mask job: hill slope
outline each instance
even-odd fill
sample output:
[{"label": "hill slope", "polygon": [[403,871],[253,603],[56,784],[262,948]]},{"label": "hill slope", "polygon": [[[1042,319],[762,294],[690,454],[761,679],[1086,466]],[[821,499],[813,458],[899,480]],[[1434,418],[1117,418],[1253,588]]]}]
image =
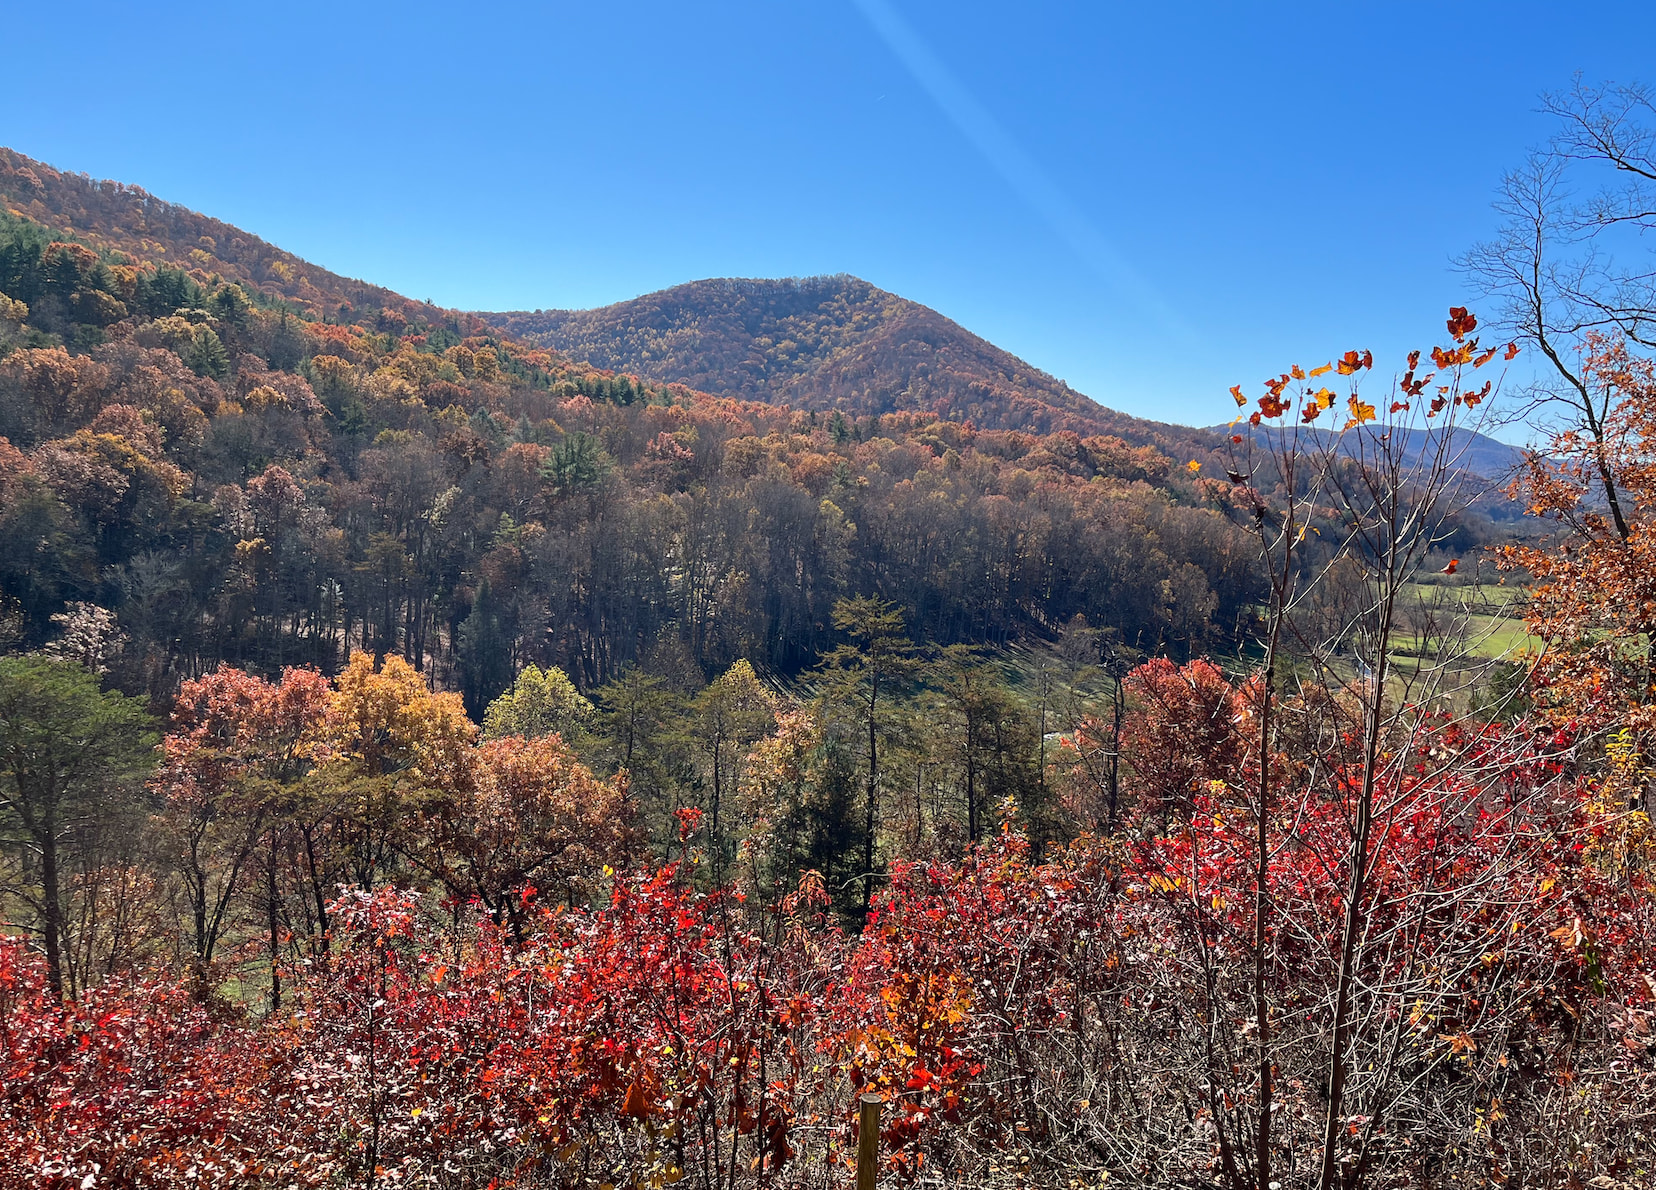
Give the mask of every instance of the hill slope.
[{"label": "hill slope", "polygon": [[213,276],[286,301],[309,317],[339,319],[343,305],[344,321],[380,310],[398,310],[407,321],[449,322],[452,312],[405,298],[387,289],[332,273],[231,225],[154,197],[139,186],[62,171],[0,146],[0,206],[13,215],[73,237],[100,252],[183,269],[205,285]]},{"label": "hill slope", "polygon": [[1216,440],[1206,431],[1140,420],[1105,408],[1065,384],[970,332],[934,310],[848,276],[801,279],[698,281],[596,310],[468,314],[442,309],[321,268],[234,226],[157,198],[139,186],[62,171],[0,146],[0,209],[79,240],[112,259],[172,265],[207,286],[220,279],[285,302],[310,319],[362,323],[385,331],[401,324],[445,325],[464,336],[495,330],[551,349],[593,367],[743,399],[807,409],[839,409],[855,417],[898,411],[921,411],[991,429],[1106,433],[1182,455],[1210,450]]},{"label": "hill slope", "polygon": [[594,310],[481,314],[490,325],[593,364],[745,399],[809,409],[836,409],[858,417],[897,411],[923,411],[950,420],[969,420],[984,428],[1116,434],[1137,441],[1201,432],[1157,425],[1108,410],[1065,384],[970,332],[934,310],[882,290],[856,277],[842,276],[782,280],[720,279],[698,281]]},{"label": "hill slope", "polygon": [[[896,602],[917,642],[992,644],[1053,636],[1078,618],[1121,639],[1183,652],[1230,645],[1248,610],[1251,558],[1234,525],[1202,500],[1194,478],[1157,449],[1101,433],[1014,433],[914,409],[847,420],[611,373],[498,332],[473,315],[436,310],[315,267],[237,229],[115,183],[93,182],[5,153],[0,213],[0,650],[40,647],[83,621],[114,641],[97,655],[115,683],[165,701],[182,682],[227,662],[268,674],[297,663],[337,672],[353,649],[399,654],[479,712],[525,662],[560,666],[590,690],[638,664],[689,686],[746,659],[781,676],[803,672],[839,641],[832,609],[848,595]],[[823,353],[844,367],[859,343]],[[1006,385],[1056,382],[1009,375]]]}]

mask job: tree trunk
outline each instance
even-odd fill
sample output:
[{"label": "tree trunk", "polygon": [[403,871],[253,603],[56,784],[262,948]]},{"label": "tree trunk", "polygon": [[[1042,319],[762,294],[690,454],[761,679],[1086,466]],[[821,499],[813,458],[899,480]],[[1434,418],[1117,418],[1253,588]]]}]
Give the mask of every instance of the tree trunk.
[{"label": "tree trunk", "polygon": [[273,826],[270,833],[270,851],[266,877],[266,893],[270,964],[270,1006],[273,1013],[279,1010],[281,1003],[281,986],[279,964],[279,910],[277,898],[276,868],[278,859],[276,832]]},{"label": "tree trunk", "polygon": [[54,997],[61,1000],[64,992],[62,950],[63,920],[57,848],[56,815],[49,810],[44,816],[44,830],[41,834],[42,889],[43,899],[43,932],[48,968],[48,982]]},{"label": "tree trunk", "polygon": [[874,863],[877,784],[878,777],[877,756],[877,722],[876,718],[878,678],[871,674],[868,725],[869,767],[866,794],[866,817],[863,861],[865,874],[864,883],[863,912],[866,916],[871,904],[874,879]]}]

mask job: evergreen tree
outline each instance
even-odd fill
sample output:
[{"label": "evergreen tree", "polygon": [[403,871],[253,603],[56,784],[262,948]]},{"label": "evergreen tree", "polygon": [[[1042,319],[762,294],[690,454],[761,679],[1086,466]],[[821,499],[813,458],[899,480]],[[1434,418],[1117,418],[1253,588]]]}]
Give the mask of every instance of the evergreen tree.
[{"label": "evergreen tree", "polygon": [[292,371],[297,367],[303,355],[304,341],[288,312],[284,310],[273,333],[267,359],[270,368],[281,371]]},{"label": "evergreen tree", "polygon": [[230,362],[229,355],[217,333],[210,328],[205,326],[196,328],[192,344],[185,351],[183,362],[199,376],[221,379],[228,375]]},{"label": "evergreen tree", "polygon": [[841,710],[854,716],[864,742],[864,800],[861,839],[862,865],[862,907],[865,913],[872,899],[881,786],[880,745],[895,701],[917,666],[913,645],[904,632],[902,614],[898,606],[873,597],[857,597],[836,601],[833,612],[834,625],[851,639],[823,656],[821,666],[828,680],[827,697]]},{"label": "evergreen tree", "polygon": [[615,679],[593,692],[601,710],[596,729],[600,741],[594,753],[609,771],[627,771],[630,791],[641,808],[644,823],[655,832],[654,843],[661,854],[670,856],[676,828],[673,811],[679,808],[685,787],[694,781],[686,699],[665,677],[628,664]]},{"label": "evergreen tree", "polygon": [[487,580],[483,579],[479,584],[470,614],[460,626],[459,646],[463,683],[463,695],[467,712],[475,719],[482,718],[490,701],[511,683],[511,643],[503,627],[498,607]]}]

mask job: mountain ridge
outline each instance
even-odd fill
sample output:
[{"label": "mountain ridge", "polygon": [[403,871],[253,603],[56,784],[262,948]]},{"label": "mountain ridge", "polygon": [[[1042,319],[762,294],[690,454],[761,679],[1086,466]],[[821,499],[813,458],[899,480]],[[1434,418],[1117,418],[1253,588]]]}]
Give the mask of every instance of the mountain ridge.
[{"label": "mountain ridge", "polygon": [[1193,440],[1206,447],[1209,431],[1143,420],[1109,408],[928,307],[848,274],[787,278],[711,278],[688,282],[617,303],[586,310],[478,312],[489,326],[597,366],[747,399],[862,417],[898,411],[926,411],[946,420],[968,420],[984,428],[1115,435],[1137,443]]},{"label": "mountain ridge", "polygon": [[[1525,449],[1498,440],[1465,426],[1455,426],[1451,431],[1451,440],[1444,450],[1444,460],[1451,468],[1496,483],[1505,483],[1524,463],[1529,454]],[[1346,439],[1333,431],[1311,427],[1244,427],[1249,434],[1262,434],[1271,439],[1279,439],[1288,433],[1312,440],[1320,448],[1333,443],[1341,445],[1342,453],[1349,454],[1358,447],[1359,438]],[[1403,459],[1406,466],[1412,466],[1435,451],[1438,431],[1431,427],[1389,427],[1377,432],[1400,434],[1405,437]],[[1207,428],[1217,436],[1234,432],[1230,426],[1219,425]]]}]

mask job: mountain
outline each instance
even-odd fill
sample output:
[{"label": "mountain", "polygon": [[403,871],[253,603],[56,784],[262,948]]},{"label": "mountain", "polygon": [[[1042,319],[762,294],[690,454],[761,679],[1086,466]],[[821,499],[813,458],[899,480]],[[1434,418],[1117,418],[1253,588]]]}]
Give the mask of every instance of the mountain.
[{"label": "mountain", "polygon": [[1137,443],[1173,440],[1206,433],[1144,421],[1109,410],[1057,379],[979,337],[934,310],[847,275],[777,280],[705,279],[594,310],[485,313],[479,316],[492,326],[592,364],[739,398],[862,417],[912,409],[986,428],[1046,433],[1060,430],[1113,434]]},{"label": "mountain", "polygon": [[382,331],[403,324],[446,325],[462,336],[494,331],[556,351],[581,365],[735,398],[863,416],[915,410],[989,429],[1112,435],[1181,456],[1213,449],[1209,432],[1143,420],[1105,408],[1062,382],[966,330],[934,310],[847,275],[794,280],[703,280],[595,310],[468,314],[418,302],[379,286],[333,273],[222,221],[157,198],[139,186],[61,170],[0,147],[0,209],[85,245],[115,264],[171,265],[204,285],[218,279],[285,303],[310,320],[368,324]]},{"label": "mountain", "polygon": [[[1504,482],[1523,464],[1527,452],[1521,448],[1506,444],[1470,429],[1456,428],[1453,433],[1445,455],[1455,468],[1492,481]],[[1405,432],[1407,436],[1404,446],[1406,457],[1413,461],[1435,447],[1431,436],[1426,430],[1412,429]]]},{"label": "mountain", "polygon": [[[471,314],[435,308],[305,262],[244,231],[116,182],[95,181],[0,151],[0,652],[96,638],[110,682],[165,702],[183,681],[228,663],[271,674],[298,663],[337,673],[354,649],[400,655],[478,713],[526,662],[562,668],[589,690],[640,666],[685,685],[746,660],[782,677],[806,671],[840,641],[833,610],[842,598],[874,596],[896,604],[917,643],[986,645],[1048,638],[1083,622],[1137,648],[1231,649],[1253,598],[1250,554],[1237,527],[1204,499],[1196,477],[1156,445],[1102,432],[1115,416],[922,308],[845,280],[783,317],[782,297],[801,303],[815,283],[731,287],[769,312],[754,325],[816,337],[779,341],[799,385],[822,375],[859,397],[840,418],[778,403],[773,386],[729,385],[710,366],[690,374],[727,389],[717,394],[575,361]],[[744,323],[709,319],[708,343],[749,343]],[[761,370],[786,390],[790,369]]]}]

